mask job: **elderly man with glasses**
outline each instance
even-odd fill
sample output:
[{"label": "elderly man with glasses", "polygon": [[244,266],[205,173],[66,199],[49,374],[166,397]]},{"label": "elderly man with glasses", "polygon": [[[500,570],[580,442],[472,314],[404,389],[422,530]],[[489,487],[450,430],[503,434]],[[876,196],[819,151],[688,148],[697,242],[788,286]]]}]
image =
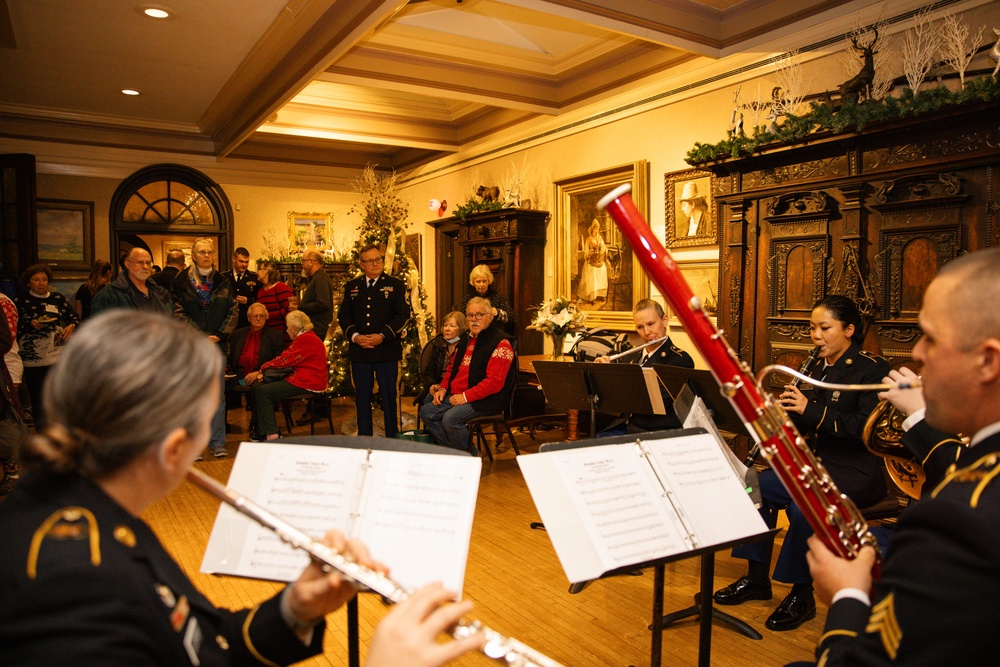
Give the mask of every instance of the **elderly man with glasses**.
[{"label": "elderly man with glasses", "polygon": [[431,387],[428,398],[420,409],[420,416],[438,444],[463,450],[478,456],[478,451],[469,449],[469,436],[466,422],[473,417],[503,412],[516,371],[513,346],[499,326],[495,326],[492,305],[488,299],[472,297],[465,308],[470,333],[458,342],[452,367],[446,371],[442,383]]},{"label": "elderly man with glasses", "polygon": [[152,260],[150,254],[144,249],[137,247],[131,249],[124,259],[124,270],[105,288],[95,295],[91,305],[91,317],[105,310],[120,309],[146,310],[172,316],[174,311],[174,304],[168,291],[156,283],[152,278]]},{"label": "elderly man with glasses", "polygon": [[368,245],[358,254],[364,275],[345,283],[344,296],[338,312],[338,321],[349,343],[348,354],[355,388],[358,429],[358,435],[373,435],[372,402],[375,381],[377,380],[382,401],[386,437],[393,437],[398,429],[395,389],[398,377],[398,365],[402,355],[401,332],[410,317],[410,308],[406,301],[406,289],[401,281],[384,273],[382,253],[377,246]]}]

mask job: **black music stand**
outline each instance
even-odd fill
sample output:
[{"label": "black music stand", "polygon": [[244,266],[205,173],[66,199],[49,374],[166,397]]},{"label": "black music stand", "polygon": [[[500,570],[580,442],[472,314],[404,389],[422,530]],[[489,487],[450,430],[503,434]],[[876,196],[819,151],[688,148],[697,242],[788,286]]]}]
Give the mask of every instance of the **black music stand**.
[{"label": "black music stand", "polygon": [[654,414],[653,404],[645,388],[645,378],[642,367],[634,364],[611,364],[591,362],[555,362],[535,361],[533,366],[547,401],[555,407],[564,410],[573,409],[590,411],[590,438],[596,438],[596,412],[612,414]]},{"label": "black music stand", "polygon": [[[324,446],[359,449],[424,453],[447,455],[471,456],[468,452],[448,447],[408,440],[370,436],[331,436],[291,436],[279,439],[277,442],[315,446]],[[359,609],[357,595],[347,603],[348,646],[349,650],[349,667],[360,667]]]},{"label": "black music stand", "polygon": [[[663,619],[647,627],[652,631],[650,661],[650,667],[660,667],[662,659],[662,632],[668,618],[671,622],[697,615],[699,619],[699,667],[710,667],[712,621],[717,620],[731,626],[751,638],[762,639],[762,636],[742,621],[712,608],[714,581],[714,557],[716,552],[760,540],[777,533],[778,528],[751,536],[697,549],[661,559],[624,567],[602,574],[602,579],[649,567],[654,567],[653,600],[653,619]],[[696,604],[692,607],[664,616],[663,611],[663,595],[665,587],[665,564],[686,559],[698,555],[701,559],[700,592],[695,596]],[[637,436],[633,434],[582,441],[543,444],[538,451],[543,452],[571,449],[582,447],[636,442]],[[705,433],[705,429],[698,428],[644,433],[639,437],[646,439],[681,437]],[[734,624],[742,624],[754,635],[748,634]],[[707,604],[700,605],[700,599],[707,599]]]},{"label": "black music stand", "polygon": [[[727,398],[723,396],[716,381],[710,371],[655,364],[653,368],[660,380],[676,403],[678,397],[685,385],[689,386],[694,394],[703,400],[718,428],[731,433],[742,434],[746,432],[744,423]],[[678,415],[682,420],[685,415]]]}]

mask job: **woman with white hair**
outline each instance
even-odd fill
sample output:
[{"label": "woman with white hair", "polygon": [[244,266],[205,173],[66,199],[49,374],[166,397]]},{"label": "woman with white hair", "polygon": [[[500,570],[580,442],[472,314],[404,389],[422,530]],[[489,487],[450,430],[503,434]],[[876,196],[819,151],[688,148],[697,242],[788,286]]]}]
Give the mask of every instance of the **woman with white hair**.
[{"label": "woman with white hair", "polygon": [[512,333],[516,330],[514,312],[508,301],[501,295],[493,285],[494,279],[493,273],[486,264],[478,264],[470,272],[469,283],[472,289],[468,291],[458,311],[464,313],[470,299],[477,297],[488,299],[492,306],[494,317],[502,324],[502,328],[508,333]]},{"label": "woman with white hair", "polygon": [[281,355],[263,364],[256,374],[247,376],[255,403],[260,435],[270,441],[279,437],[274,406],[283,399],[305,391],[322,392],[328,387],[328,372],[327,353],[324,344],[313,331],[313,325],[308,315],[296,309],[285,316],[287,335],[292,341]]},{"label": "woman with white hair", "polygon": [[[192,583],[139,515],[178,487],[207,444],[220,393],[221,356],[209,340],[194,329],[154,313],[116,310],[95,316],[64,348],[42,393],[52,423],[22,446],[23,477],[0,507],[0,665],[233,665],[290,664],[323,652],[324,616],[341,606],[357,592],[348,582],[312,563],[283,591],[254,607],[233,611],[214,606]],[[470,603],[446,605],[451,596],[438,585],[424,588],[395,608],[376,631],[369,654],[369,667],[403,664],[438,665],[484,643],[482,635],[440,647],[433,639],[470,609]],[[322,541],[365,566],[385,571],[371,560],[363,544],[331,531]]]}]

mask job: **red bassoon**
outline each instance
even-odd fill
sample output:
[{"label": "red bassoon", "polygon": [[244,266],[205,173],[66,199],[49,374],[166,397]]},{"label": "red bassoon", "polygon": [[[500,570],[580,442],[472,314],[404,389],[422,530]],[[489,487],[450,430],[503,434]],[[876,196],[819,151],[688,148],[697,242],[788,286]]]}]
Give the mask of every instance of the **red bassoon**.
[{"label": "red bassoon", "polygon": [[[855,504],[839,491],[829,474],[815,456],[782,407],[764,391],[704,311],[702,302],[691,290],[670,254],[656,238],[630,196],[631,186],[626,184],[615,189],[598,203],[598,207],[607,210],[629,242],[635,255],[665,298],[708,365],[723,394],[731,403],[751,434],[760,444],[760,450],[816,534],[830,550],[842,557],[853,559],[865,545],[877,548],[876,541]],[[880,563],[876,561],[874,573],[878,574]]]}]

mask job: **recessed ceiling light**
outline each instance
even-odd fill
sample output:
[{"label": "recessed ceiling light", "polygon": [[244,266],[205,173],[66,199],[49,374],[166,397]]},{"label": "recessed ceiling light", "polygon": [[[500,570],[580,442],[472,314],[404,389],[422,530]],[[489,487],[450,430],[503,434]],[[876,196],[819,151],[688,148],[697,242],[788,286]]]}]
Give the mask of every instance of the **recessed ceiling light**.
[{"label": "recessed ceiling light", "polygon": [[166,19],[175,17],[175,12],[164,7],[155,5],[145,5],[135,8],[141,13],[151,18],[160,19]]},{"label": "recessed ceiling light", "polygon": [[127,96],[138,96],[141,94],[140,91],[133,89],[123,89],[122,88],[121,93]]}]

